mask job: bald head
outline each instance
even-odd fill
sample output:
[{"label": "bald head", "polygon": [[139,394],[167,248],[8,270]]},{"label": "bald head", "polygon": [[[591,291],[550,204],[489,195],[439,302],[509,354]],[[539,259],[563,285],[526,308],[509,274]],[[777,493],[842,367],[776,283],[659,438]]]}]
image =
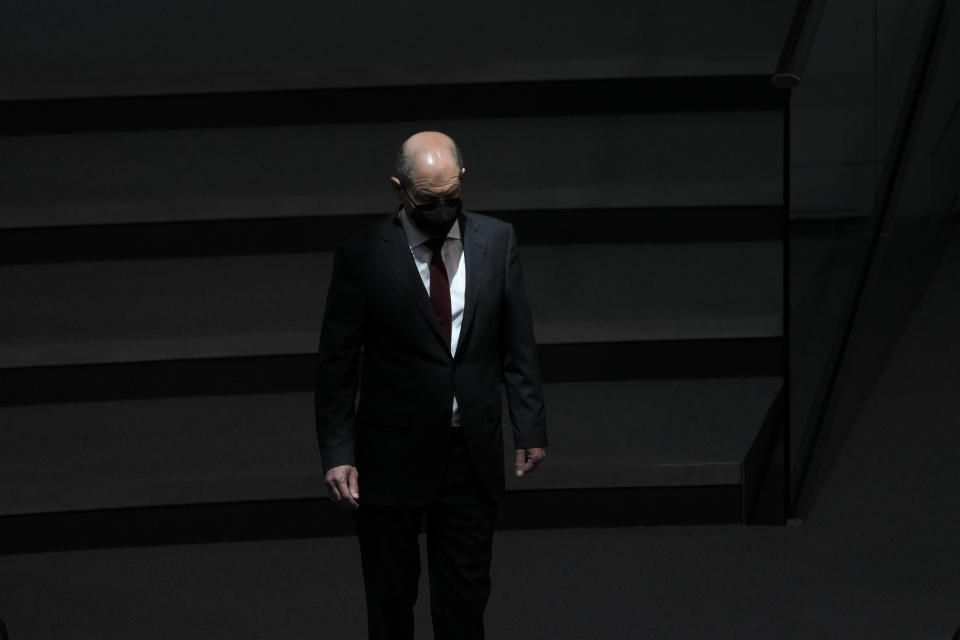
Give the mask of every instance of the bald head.
[{"label": "bald head", "polygon": [[459,196],[460,178],[465,171],[462,165],[462,157],[458,148],[452,138],[438,131],[423,131],[413,135],[404,142],[398,152],[395,167],[396,175],[391,178],[396,190],[405,190],[416,200],[426,201],[430,199]]}]

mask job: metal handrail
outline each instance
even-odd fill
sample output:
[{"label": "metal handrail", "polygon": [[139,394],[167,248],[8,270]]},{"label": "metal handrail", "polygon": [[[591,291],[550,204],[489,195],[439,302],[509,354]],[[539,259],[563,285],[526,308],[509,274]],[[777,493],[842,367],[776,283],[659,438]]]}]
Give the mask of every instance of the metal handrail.
[{"label": "metal handrail", "polygon": [[800,83],[801,75],[805,67],[826,2],[826,0],[799,0],[795,10],[787,36],[772,78],[772,83],[779,88],[790,89],[795,87]]}]

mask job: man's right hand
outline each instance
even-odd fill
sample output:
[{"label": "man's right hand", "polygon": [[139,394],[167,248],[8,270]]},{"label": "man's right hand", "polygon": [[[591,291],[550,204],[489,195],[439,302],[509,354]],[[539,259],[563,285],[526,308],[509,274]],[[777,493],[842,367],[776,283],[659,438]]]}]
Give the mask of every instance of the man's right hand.
[{"label": "man's right hand", "polygon": [[342,508],[359,509],[359,503],[358,471],[353,465],[339,465],[326,471],[325,480],[328,495],[334,504]]}]

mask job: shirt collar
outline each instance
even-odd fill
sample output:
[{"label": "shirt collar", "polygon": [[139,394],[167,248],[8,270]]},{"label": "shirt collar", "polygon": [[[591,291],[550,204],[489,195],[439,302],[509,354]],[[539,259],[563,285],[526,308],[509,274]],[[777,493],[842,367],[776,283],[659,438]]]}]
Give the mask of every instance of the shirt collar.
[{"label": "shirt collar", "polygon": [[[403,205],[399,205],[398,214],[407,237],[409,246],[412,249],[426,242],[431,237],[415,226],[409,219],[409,217]],[[452,225],[446,237],[449,238],[462,239],[459,221]]]}]

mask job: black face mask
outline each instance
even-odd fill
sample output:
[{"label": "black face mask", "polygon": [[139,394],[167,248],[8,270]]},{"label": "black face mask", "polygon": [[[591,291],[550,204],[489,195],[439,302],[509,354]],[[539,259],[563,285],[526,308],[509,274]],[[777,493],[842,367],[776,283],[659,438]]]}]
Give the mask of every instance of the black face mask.
[{"label": "black face mask", "polygon": [[462,201],[460,198],[441,200],[424,205],[418,205],[408,211],[411,222],[422,231],[432,236],[445,237],[455,222],[462,209]]}]

